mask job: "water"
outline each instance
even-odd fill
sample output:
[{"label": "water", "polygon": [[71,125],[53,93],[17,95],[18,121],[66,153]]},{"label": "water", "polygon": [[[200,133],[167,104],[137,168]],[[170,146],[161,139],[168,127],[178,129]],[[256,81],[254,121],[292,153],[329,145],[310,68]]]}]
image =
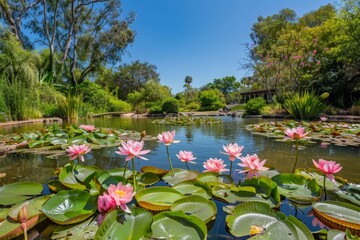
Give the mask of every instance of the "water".
[{"label": "water", "polygon": [[[189,164],[192,170],[203,171],[202,163],[210,158],[221,158],[230,166],[226,155],[221,154],[222,146],[232,142],[244,146],[243,155],[256,153],[262,159],[267,159],[267,164],[282,172],[291,172],[295,159],[295,151],[291,143],[275,141],[276,139],[255,135],[245,129],[245,125],[257,123],[265,120],[259,119],[248,119],[223,117],[223,124],[209,125],[197,127],[169,126],[152,124],[150,119],[135,119],[114,117],[112,118],[101,118],[83,121],[78,124],[92,124],[98,127],[105,127],[117,129],[126,129],[138,131],[146,130],[147,134],[154,136],[164,131],[176,130],[176,138],[180,143],[172,144],[169,149],[174,168],[185,168],[185,164],[177,159],[176,154],[181,150],[193,151],[197,164]],[[49,159],[42,155],[22,154],[8,154],[6,158],[0,159],[0,172],[6,172],[7,176],[3,181],[9,182],[26,180],[44,183],[53,175],[54,170],[68,162],[68,157],[61,157],[57,159]],[[357,183],[360,182],[360,147],[340,147],[332,145],[322,149],[319,142],[308,146],[299,153],[298,167],[313,167],[312,159],[316,160],[320,159],[333,160],[341,164],[343,168],[337,175]],[[85,156],[87,165],[95,165],[102,169],[107,169],[124,166],[123,158],[115,153],[118,148],[104,148],[99,150],[93,150]],[[169,169],[165,147],[155,140],[146,141],[144,148],[152,150],[147,156],[150,161],[136,160],[137,170],[146,165],[154,165],[161,168]],[[0,129],[0,135],[15,131],[19,132],[42,128],[42,124]],[[234,177],[239,180],[245,176],[235,171]],[[233,169],[239,169],[235,161]]]},{"label": "water", "polygon": [[[291,172],[295,159],[295,150],[290,143],[276,141],[272,138],[256,135],[244,129],[246,125],[265,121],[261,119],[248,119],[223,117],[223,124],[196,127],[168,126],[151,124],[151,119],[134,119],[113,117],[88,120],[83,120],[78,124],[91,124],[97,127],[102,127],[140,131],[146,130],[147,134],[154,136],[164,131],[176,131],[176,139],[182,142],[170,145],[169,150],[174,168],[185,168],[185,164],[176,159],[176,154],[181,150],[193,151],[197,164],[188,164],[192,170],[203,171],[202,163],[210,158],[222,158],[229,165],[229,161],[226,156],[220,153],[222,146],[232,142],[244,146],[243,155],[256,153],[262,159],[267,159],[267,163],[281,172]],[[31,181],[46,183],[54,174],[55,169],[62,166],[68,162],[68,157],[64,156],[57,159],[50,159],[43,155],[23,154],[9,154],[4,158],[0,159],[0,173],[4,172],[8,175],[1,181],[8,183],[19,181]],[[328,160],[335,160],[344,167],[337,175],[358,183],[360,182],[360,149],[356,147],[339,147],[331,145],[325,149],[320,147],[320,143],[308,145],[299,155],[298,167],[313,167],[312,160],[322,158]],[[95,165],[102,169],[110,169],[124,166],[124,158],[115,153],[118,148],[103,148],[98,150],[93,150],[85,156],[87,165]],[[150,161],[135,160],[137,170],[146,165],[152,165],[162,168],[169,169],[165,146],[155,140],[145,142],[144,149],[151,149],[150,153],[146,156]],[[308,226],[309,230],[316,231],[321,227],[314,222],[314,218],[311,214],[311,206],[296,206],[285,200],[280,207],[280,211],[287,215],[295,216]],[[228,204],[215,200],[218,210],[217,219],[208,224],[209,234],[209,239],[236,239],[227,232],[225,220],[227,214],[221,209]],[[0,134],[25,131],[42,128],[43,124],[16,127],[0,128]],[[232,174],[236,181],[246,177],[236,171]],[[233,169],[239,169],[235,161]]]}]

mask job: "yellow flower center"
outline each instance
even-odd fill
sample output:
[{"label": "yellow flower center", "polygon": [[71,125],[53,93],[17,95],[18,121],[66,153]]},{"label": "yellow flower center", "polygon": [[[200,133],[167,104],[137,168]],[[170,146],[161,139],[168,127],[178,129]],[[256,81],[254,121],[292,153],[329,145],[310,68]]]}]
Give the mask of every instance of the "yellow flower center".
[{"label": "yellow flower center", "polygon": [[116,190],[115,193],[121,197],[124,197],[126,194],[124,191],[120,190]]}]

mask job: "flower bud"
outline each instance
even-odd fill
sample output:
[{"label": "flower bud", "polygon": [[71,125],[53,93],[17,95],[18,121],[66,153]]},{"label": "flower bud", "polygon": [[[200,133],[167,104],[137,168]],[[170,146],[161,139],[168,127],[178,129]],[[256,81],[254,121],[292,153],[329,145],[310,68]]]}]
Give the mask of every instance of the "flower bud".
[{"label": "flower bud", "polygon": [[24,204],[19,211],[18,215],[17,216],[18,219],[20,223],[26,223],[26,222],[28,219],[28,215],[27,204]]}]

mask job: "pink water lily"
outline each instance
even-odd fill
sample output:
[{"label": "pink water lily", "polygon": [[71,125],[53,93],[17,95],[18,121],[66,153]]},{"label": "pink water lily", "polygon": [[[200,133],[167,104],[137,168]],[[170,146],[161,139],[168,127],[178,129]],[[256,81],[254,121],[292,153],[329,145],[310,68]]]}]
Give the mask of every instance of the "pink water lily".
[{"label": "pink water lily", "polygon": [[227,145],[222,146],[225,152],[219,152],[228,155],[230,161],[234,161],[236,158],[240,158],[240,157],[242,153],[241,153],[244,147],[242,146],[238,146],[237,143],[231,144],[231,143]]},{"label": "pink water lily", "polygon": [[320,120],[324,122],[328,120],[328,118],[326,117],[320,117]]},{"label": "pink water lily", "polygon": [[91,132],[95,130],[95,126],[91,125],[80,125],[79,128],[83,129],[83,130]]},{"label": "pink water lily", "polygon": [[125,160],[128,161],[135,157],[145,160],[149,160],[148,159],[140,155],[144,155],[150,152],[150,150],[142,150],[144,145],[144,142],[142,141],[138,142],[138,141],[129,140],[126,142],[122,142],[122,147],[118,147],[120,151],[116,151],[116,153],[121,155],[125,155],[127,156]]},{"label": "pink water lily", "polygon": [[177,153],[176,155],[179,159],[180,161],[185,162],[196,163],[192,161],[196,159],[196,157],[194,157],[192,152],[190,151],[180,151],[178,155]]},{"label": "pink water lily", "polygon": [[90,149],[87,145],[83,144],[84,145],[74,145],[70,146],[65,150],[69,153],[68,155],[70,158],[70,160],[76,160],[74,159],[79,158],[83,163],[85,160],[83,155],[84,155],[91,151],[91,147]]},{"label": "pink water lily", "polygon": [[299,139],[304,138],[309,134],[305,132],[305,128],[301,127],[296,127],[298,128],[287,128],[284,132],[288,139],[292,139],[295,140]]},{"label": "pink water lily", "polygon": [[312,160],[315,167],[324,173],[331,181],[335,182],[335,179],[333,174],[338,172],[342,169],[341,165],[337,163],[334,161],[328,161],[323,159],[319,159],[317,163],[315,160]]},{"label": "pink water lily", "polygon": [[211,158],[204,162],[203,166],[206,170],[202,171],[205,172],[212,172],[219,173],[229,171],[229,170],[225,168],[227,166],[225,165],[223,160],[215,158]]},{"label": "pink water lily", "polygon": [[131,201],[132,201],[133,197],[135,194],[134,190],[133,192],[133,188],[130,184],[122,185],[121,181],[120,183],[119,181],[118,185],[111,184],[108,188],[108,193],[111,198],[115,201],[116,206],[120,207],[122,210],[128,213],[132,213],[126,204],[127,203]]},{"label": "pink water lily", "polygon": [[177,140],[174,140],[175,136],[175,131],[169,132],[171,131],[166,131],[168,132],[163,132],[160,134],[158,134],[157,139],[158,137],[158,142],[161,142],[165,144],[166,145],[170,145],[172,143],[178,143],[181,141]]},{"label": "pink water lily", "polygon": [[259,177],[260,175],[259,171],[262,171],[270,169],[266,167],[263,167],[266,162],[266,160],[260,161],[260,159],[256,154],[250,155],[248,154],[247,156],[243,157],[242,157],[239,159],[243,162],[237,164],[245,169],[244,170],[239,172],[242,173],[247,173],[246,177],[249,179],[251,179],[255,176]]},{"label": "pink water lily", "polygon": [[99,195],[97,204],[98,206],[98,211],[101,213],[106,213],[110,211],[111,210],[115,209],[117,205],[116,204],[115,200],[108,194],[106,193],[102,193],[104,194],[100,196]]}]

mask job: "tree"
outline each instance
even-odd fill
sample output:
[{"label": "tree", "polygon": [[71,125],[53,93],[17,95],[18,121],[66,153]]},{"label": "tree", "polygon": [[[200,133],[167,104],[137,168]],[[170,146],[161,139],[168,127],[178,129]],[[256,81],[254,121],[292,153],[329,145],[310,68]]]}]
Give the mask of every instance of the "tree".
[{"label": "tree", "polygon": [[185,82],[184,86],[185,90],[184,91],[184,95],[185,103],[188,104],[191,102],[196,101],[197,97],[198,91],[191,86],[191,84],[193,80],[191,76],[186,76],[184,82]]},{"label": "tree", "polygon": [[217,110],[225,105],[225,99],[221,91],[217,89],[211,89],[209,90],[204,90],[199,93],[199,101],[201,106],[200,110]]},{"label": "tree", "polygon": [[226,76],[226,77],[219,79],[213,79],[215,80],[211,83],[209,83],[202,88],[204,90],[214,89],[218,89],[223,95],[226,99],[227,100],[231,101],[231,100],[228,96],[229,94],[239,90],[241,84],[239,83],[241,82],[237,82],[235,77],[233,76]]},{"label": "tree", "polygon": [[[66,1],[60,0],[37,0],[26,4],[27,1],[7,1],[3,0],[0,5],[2,12],[5,16],[12,16],[15,23],[8,17],[3,21],[23,42],[26,37],[22,28],[27,28],[31,30],[27,32],[35,40],[30,43],[34,46],[40,44],[47,47],[50,51],[51,70],[54,77],[60,76],[64,76],[64,79],[54,79],[58,81],[68,81],[74,85],[82,82],[97,70],[100,66],[110,64],[116,64],[121,58],[122,54],[129,43],[133,42],[134,38],[134,33],[129,29],[129,25],[134,21],[134,13],[125,18],[121,18],[121,9],[120,0],[70,0]],[[63,72],[57,72],[57,65],[61,65]]]},{"label": "tree", "polygon": [[114,73],[105,72],[106,74],[106,78],[103,77],[96,80],[97,83],[110,89],[116,89],[119,98],[125,100],[129,93],[140,90],[140,89],[145,87],[146,83],[151,80],[158,83],[160,82],[159,74],[157,72],[157,68],[155,65],[145,62],[136,61],[129,64],[124,64],[120,66],[118,70]]}]

